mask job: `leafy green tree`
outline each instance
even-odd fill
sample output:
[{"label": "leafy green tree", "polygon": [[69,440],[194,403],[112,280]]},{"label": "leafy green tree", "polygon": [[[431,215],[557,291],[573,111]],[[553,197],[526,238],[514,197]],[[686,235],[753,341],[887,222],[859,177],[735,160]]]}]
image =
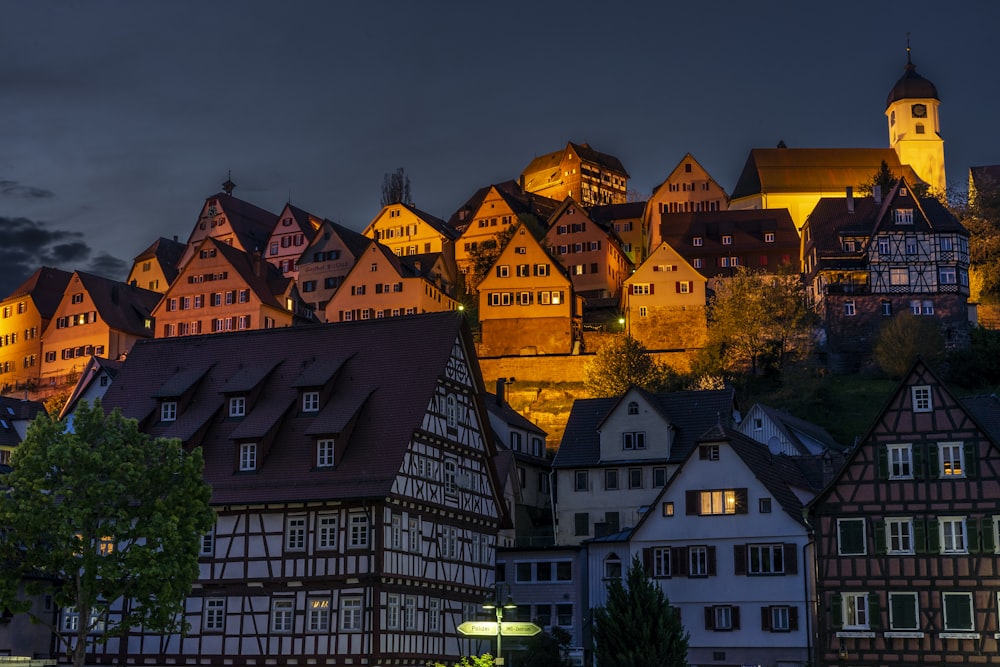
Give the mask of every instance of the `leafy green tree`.
[{"label": "leafy green tree", "polygon": [[814,316],[806,304],[804,285],[798,275],[786,271],[776,275],[755,273],[740,267],[732,277],[718,281],[715,292],[709,303],[709,318],[707,354],[712,363],[697,364],[702,374],[737,373],[748,368],[752,378],[769,365],[781,371],[789,358],[806,357],[811,349]]},{"label": "leafy green tree", "polygon": [[402,167],[398,167],[395,172],[385,174],[382,186],[381,205],[383,207],[393,204],[400,203],[407,205],[413,205],[411,193],[410,179]]},{"label": "leafy green tree", "polygon": [[469,249],[469,254],[471,262],[470,270],[465,274],[465,288],[467,293],[472,294],[478,292],[478,287],[498,258],[509,241],[513,236],[518,226],[512,224],[493,235],[493,237],[480,242],[473,248]]},{"label": "leafy green tree", "polygon": [[880,330],[875,342],[873,353],[875,361],[884,372],[892,378],[901,378],[909,369],[919,355],[929,366],[938,367],[945,357],[945,343],[939,322],[936,318],[916,316],[908,312],[904,312],[885,323]]},{"label": "leafy green tree", "polygon": [[969,243],[970,263],[970,300],[988,303],[1000,302],[1000,183],[988,182],[980,182],[965,207],[957,207],[953,211],[970,233]]},{"label": "leafy green tree", "polygon": [[[58,634],[75,666],[82,666],[91,640],[99,644],[140,624],[148,631],[169,633],[182,631],[183,602],[199,572],[197,562],[200,539],[214,524],[214,514],[209,505],[210,489],[201,478],[203,462],[200,450],[186,452],[177,439],[153,438],[139,431],[137,421],[124,418],[118,409],[106,417],[98,400],[92,406],[83,401],[75,412],[72,432],[65,423],[40,414],[31,424],[21,445],[12,454],[12,470],[3,481],[8,492],[0,495],[0,524],[6,531],[0,547],[0,608],[29,614],[31,596],[50,594],[57,608],[77,614],[76,632]],[[51,624],[52,618],[31,616],[36,623]]]},{"label": "leafy green tree", "polygon": [[602,347],[588,364],[586,370],[588,390],[593,397],[603,397],[619,396],[633,385],[654,393],[681,389],[682,379],[672,368],[656,361],[641,342],[627,334],[620,337],[616,337]]},{"label": "leafy green tree", "polygon": [[966,348],[952,350],[948,356],[949,379],[954,384],[971,390],[983,390],[1000,384],[1000,331],[978,327],[970,330],[970,345]]},{"label": "leafy green tree", "polygon": [[[494,667],[495,660],[491,653],[486,653],[480,656],[464,656],[459,660],[453,663],[453,667]],[[440,661],[429,663],[429,667],[449,667]]]},{"label": "leafy green tree", "polygon": [[639,559],[635,557],[627,573],[624,585],[619,578],[612,579],[608,587],[607,605],[593,610],[595,653],[596,663],[602,667],[681,667],[686,665],[689,635],[684,630],[677,611],[670,607],[668,599],[662,589],[648,578]]},{"label": "leafy green tree", "polygon": [[566,651],[570,644],[572,637],[569,632],[557,626],[553,626],[550,632],[542,632],[524,641],[525,651],[524,656],[517,661],[518,667],[568,667],[568,661],[566,657]]}]

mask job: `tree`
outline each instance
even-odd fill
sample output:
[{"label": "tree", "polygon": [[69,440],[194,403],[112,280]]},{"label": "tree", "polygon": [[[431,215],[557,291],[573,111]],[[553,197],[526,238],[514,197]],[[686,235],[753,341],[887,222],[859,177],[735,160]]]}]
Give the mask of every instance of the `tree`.
[{"label": "tree", "polygon": [[755,273],[740,267],[732,277],[718,281],[715,293],[709,303],[709,318],[707,354],[713,363],[702,363],[702,372],[712,374],[720,372],[737,373],[749,367],[750,376],[756,376],[760,370],[770,365],[781,370],[791,356],[805,357],[810,352],[812,327],[815,318],[806,305],[805,290],[799,276],[786,270],[776,275]]},{"label": "tree", "polygon": [[465,275],[465,289],[467,293],[472,294],[478,292],[478,286],[496,261],[519,226],[511,224],[495,234],[490,238],[480,242],[468,251],[471,263],[470,269]]},{"label": "tree", "polygon": [[553,626],[549,632],[542,632],[524,641],[525,652],[523,657],[517,661],[518,667],[568,667],[569,662],[565,655],[572,638],[569,632],[557,626]]},{"label": "tree", "polygon": [[602,667],[680,667],[686,665],[689,635],[684,630],[677,611],[670,607],[668,599],[660,587],[648,579],[638,558],[634,558],[626,576],[626,584],[617,578],[612,579],[608,587],[608,598],[605,606],[592,610],[596,663]]},{"label": "tree", "polygon": [[654,393],[680,389],[682,382],[680,376],[668,366],[657,362],[642,343],[629,335],[624,335],[613,339],[602,347],[588,364],[586,371],[588,388],[592,396],[597,397],[619,396],[633,385]]},{"label": "tree", "polygon": [[908,370],[918,356],[932,367],[938,366],[945,356],[945,345],[939,322],[936,318],[916,316],[909,312],[904,312],[885,323],[880,330],[874,345],[874,357],[880,368],[892,378],[901,378]]},{"label": "tree", "polygon": [[[485,653],[480,656],[462,656],[460,660],[454,663],[454,667],[494,667],[495,661],[491,653]],[[428,667],[447,667],[443,662],[431,662]]]},{"label": "tree", "polygon": [[393,204],[401,203],[407,205],[413,205],[411,193],[410,180],[402,167],[398,167],[395,172],[385,174],[382,186],[381,205],[383,207]]},{"label": "tree", "polygon": [[873,195],[875,185],[879,186],[882,197],[886,196],[897,181],[886,161],[882,160],[877,172],[871,176],[868,180],[858,185],[858,193],[862,196],[869,196]]},{"label": "tree", "polygon": [[972,192],[967,205],[954,211],[970,234],[969,243],[970,265],[970,300],[992,303],[1000,300],[1000,184],[981,179],[977,186]]},{"label": "tree", "polygon": [[[201,479],[203,462],[200,450],[185,451],[177,439],[153,438],[139,431],[137,421],[124,418],[118,409],[105,416],[98,400],[92,406],[83,401],[76,410],[72,432],[64,422],[41,415],[32,422],[21,445],[12,454],[12,472],[6,475],[7,493],[0,495],[0,525],[7,531],[0,547],[0,607],[28,614],[32,596],[51,595],[55,605],[78,620],[72,634],[59,634],[74,665],[82,667],[90,639],[98,644],[140,625],[147,631],[170,633],[182,631],[183,602],[199,572],[197,561],[201,538],[214,524],[214,515],[209,505],[210,489]],[[51,625],[52,618],[32,616],[33,621]]]}]

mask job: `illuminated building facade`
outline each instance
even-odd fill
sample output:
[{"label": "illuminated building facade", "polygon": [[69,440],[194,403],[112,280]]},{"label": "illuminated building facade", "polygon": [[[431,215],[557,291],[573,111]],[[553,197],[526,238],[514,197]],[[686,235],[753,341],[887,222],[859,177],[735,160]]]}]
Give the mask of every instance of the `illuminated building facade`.
[{"label": "illuminated building facade", "polygon": [[130,285],[162,293],[166,292],[178,275],[178,265],[187,246],[178,242],[176,237],[172,240],[161,237],[133,259],[133,264],[126,282]]},{"label": "illuminated building facade", "polygon": [[650,230],[649,248],[656,248],[663,239],[660,233],[660,220],[664,213],[710,212],[726,210],[728,206],[728,195],[709,173],[689,152],[655,189],[646,203],[644,217],[646,227]]},{"label": "illuminated building facade", "polygon": [[73,274],[55,268],[43,267],[37,270],[22,284],[0,302],[0,388],[4,393],[38,385],[42,375],[42,334],[50,324]]},{"label": "illuminated building facade", "polygon": [[559,201],[571,197],[585,206],[626,203],[629,175],[618,158],[595,150],[586,143],[580,144],[569,142],[565,148],[536,158],[525,168],[520,177],[521,189],[525,192],[534,193]]},{"label": "illuminated building facade", "polygon": [[182,269],[195,253],[205,239],[210,237],[248,254],[263,252],[271,235],[277,224],[277,216],[250,203],[232,196],[230,187],[227,192],[220,192],[206,199],[195,225],[188,239],[185,251],[178,265],[178,269]]},{"label": "illuminated building facade", "polygon": [[318,318],[325,322],[327,304],[344,281],[358,259],[370,244],[370,240],[359,233],[325,219],[312,241],[303,252],[298,265],[298,286],[300,295],[307,304],[312,307]]},{"label": "illuminated building facade", "polygon": [[260,249],[267,261],[280,269],[283,275],[290,278],[298,279],[298,264],[306,248],[314,237],[323,220],[291,204],[287,203],[278,217],[277,222],[269,237],[265,248]]}]

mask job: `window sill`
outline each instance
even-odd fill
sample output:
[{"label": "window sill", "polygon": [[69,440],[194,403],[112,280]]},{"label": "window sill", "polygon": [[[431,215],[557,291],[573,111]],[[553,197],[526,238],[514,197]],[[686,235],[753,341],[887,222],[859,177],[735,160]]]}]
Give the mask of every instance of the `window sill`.
[{"label": "window sill", "polygon": [[981,638],[981,634],[977,632],[941,632],[937,636],[942,639],[964,639],[977,640]]},{"label": "window sill", "polygon": [[883,633],[884,638],[923,638],[926,634],[921,631],[888,631]]},{"label": "window sill", "polygon": [[860,629],[858,630],[854,630],[838,631],[835,636],[839,638],[873,638],[877,635],[874,631]]}]

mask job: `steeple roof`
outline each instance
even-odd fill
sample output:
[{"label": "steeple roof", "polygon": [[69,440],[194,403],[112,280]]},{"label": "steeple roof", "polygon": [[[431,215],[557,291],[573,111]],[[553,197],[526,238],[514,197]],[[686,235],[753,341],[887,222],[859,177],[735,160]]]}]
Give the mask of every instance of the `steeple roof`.
[{"label": "steeple roof", "polygon": [[888,96],[886,104],[887,108],[897,101],[904,99],[932,99],[939,100],[937,90],[933,83],[917,73],[910,57],[910,50],[908,46],[907,51],[907,63],[905,67],[903,76],[895,83]]}]

